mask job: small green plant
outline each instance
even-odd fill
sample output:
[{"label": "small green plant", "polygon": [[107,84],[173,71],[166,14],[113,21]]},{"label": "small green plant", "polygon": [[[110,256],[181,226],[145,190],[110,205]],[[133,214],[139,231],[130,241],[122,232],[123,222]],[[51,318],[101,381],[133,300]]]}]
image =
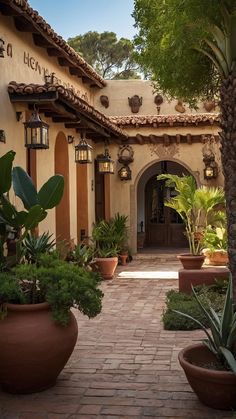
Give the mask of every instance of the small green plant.
[{"label": "small green plant", "polygon": [[98,287],[100,280],[99,274],[84,269],[59,259],[55,253],[50,255],[46,254],[40,256],[38,265],[32,264],[18,265],[10,272],[0,272],[0,297],[1,311],[3,315],[7,315],[4,303],[32,304],[47,301],[51,307],[54,320],[64,326],[68,323],[70,307],[76,307],[84,314],[91,318],[100,313],[102,306],[102,299],[103,293]]},{"label": "small green plant", "polygon": [[89,245],[83,244],[85,243],[81,243],[76,246],[75,246],[74,250],[70,252],[68,256],[68,260],[76,264],[81,267],[87,268],[92,260],[93,259],[94,251],[93,247]]},{"label": "small green plant", "polygon": [[22,243],[22,254],[25,258],[28,263],[37,263],[42,253],[43,254],[48,253],[52,251],[55,247],[56,243],[54,239],[52,239],[52,233],[50,236],[49,232],[44,232],[43,234],[37,237],[28,232],[28,234],[25,239]]},{"label": "small green plant", "polygon": [[110,257],[117,256],[121,249],[125,247],[127,243],[127,238],[128,236],[126,223],[127,221],[127,216],[121,215],[118,212],[113,219],[112,217],[109,221],[104,220],[100,220],[94,225],[92,233],[92,238],[94,245],[94,256],[99,257]]},{"label": "small green plant", "polygon": [[216,207],[220,204],[224,204],[224,191],[220,188],[213,188],[215,187],[208,188],[204,186],[197,188],[196,182],[193,176],[182,176],[167,174],[162,174],[157,177],[157,181],[162,180],[166,181],[167,186],[174,186],[178,194],[165,202],[165,205],[175,210],[179,215],[185,224],[187,238],[188,238],[190,254],[197,255],[201,254],[202,244],[202,233],[210,222],[213,223],[214,219],[217,215]]},{"label": "small green plant", "polygon": [[209,349],[213,353],[214,353],[221,364],[227,369],[229,369],[236,374],[236,350],[235,346],[236,338],[236,314],[234,311],[232,278],[230,277],[228,285],[223,308],[220,314],[215,311],[212,306],[204,305],[194,289],[192,287],[193,295],[202,313],[207,319],[210,330],[209,332],[207,328],[201,321],[181,311],[174,310],[175,313],[190,319],[196,323],[205,333],[207,338],[202,341]]},{"label": "small green plant", "polygon": [[212,253],[216,250],[223,250],[227,251],[227,232],[225,228],[221,227],[216,227],[214,228],[210,226],[209,225],[204,233],[203,244],[206,248],[208,248]]}]

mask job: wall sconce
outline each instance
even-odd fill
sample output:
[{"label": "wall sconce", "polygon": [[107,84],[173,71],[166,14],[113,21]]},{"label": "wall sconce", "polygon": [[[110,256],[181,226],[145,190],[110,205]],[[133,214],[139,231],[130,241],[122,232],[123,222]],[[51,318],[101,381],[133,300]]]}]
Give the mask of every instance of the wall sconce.
[{"label": "wall sconce", "polygon": [[98,172],[101,174],[114,174],[114,162],[111,158],[109,151],[106,147],[105,150],[104,154],[102,154],[97,156],[98,168]]},{"label": "wall sconce", "polygon": [[207,180],[209,180],[217,178],[218,174],[218,166],[216,162],[215,161],[215,156],[213,152],[208,150],[208,152],[204,154],[203,155],[203,161],[205,165],[204,172],[204,178]]},{"label": "wall sconce", "polygon": [[75,146],[75,162],[81,164],[85,164],[92,163],[92,151],[93,149],[87,142],[84,138],[84,134],[82,132],[81,137],[81,139],[78,145]]},{"label": "wall sconce", "polygon": [[6,139],[5,132],[4,130],[0,130],[0,142],[6,143]]},{"label": "wall sconce", "polygon": [[33,149],[48,149],[49,147],[49,125],[41,120],[37,110],[35,108],[33,112],[29,121],[24,123],[25,129],[25,147]]},{"label": "wall sconce", "polygon": [[70,135],[68,135],[67,138],[68,144],[72,144],[74,141],[74,136]]},{"label": "wall sconce", "polygon": [[4,58],[4,50],[5,52],[4,44],[5,44],[4,40],[0,38],[0,58]]},{"label": "wall sconce", "polygon": [[130,166],[123,166],[118,172],[118,174],[120,178],[122,181],[125,180],[131,180],[132,178],[132,173],[130,168],[128,167]]},{"label": "wall sconce", "polygon": [[118,174],[121,180],[131,180],[132,178],[132,172],[129,166],[129,164],[133,162],[134,160],[134,153],[133,148],[129,145],[125,144],[127,145],[121,145],[119,148],[118,155],[118,159],[119,163],[124,164],[118,172]]},{"label": "wall sconce", "polygon": [[55,80],[55,73],[53,72],[49,74],[45,74],[44,77],[45,83],[46,85],[50,84],[54,84]]},{"label": "wall sconce", "polygon": [[22,120],[23,116],[21,111],[16,111],[16,119],[19,123],[20,120]]}]

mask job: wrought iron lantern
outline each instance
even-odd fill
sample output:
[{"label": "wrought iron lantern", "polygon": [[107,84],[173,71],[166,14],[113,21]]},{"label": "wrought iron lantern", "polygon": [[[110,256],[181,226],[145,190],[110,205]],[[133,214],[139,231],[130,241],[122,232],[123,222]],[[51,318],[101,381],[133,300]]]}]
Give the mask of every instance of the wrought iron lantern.
[{"label": "wrought iron lantern", "polygon": [[30,120],[29,121],[24,123],[25,129],[25,147],[33,149],[48,149],[49,147],[49,126],[46,122],[42,121],[39,115],[37,110],[35,109],[31,116]]},{"label": "wrought iron lantern", "polygon": [[206,165],[206,167],[204,169],[204,178],[208,180],[214,179],[217,178],[218,174],[218,167],[216,163],[211,163],[213,164]]},{"label": "wrought iron lantern", "polygon": [[78,163],[83,164],[92,163],[92,152],[93,148],[88,144],[84,138],[83,133],[81,136],[81,139],[78,145],[75,146],[75,162]]},{"label": "wrought iron lantern", "polygon": [[121,168],[118,173],[121,180],[131,180],[132,176],[132,174],[131,170],[128,165],[122,167]]},{"label": "wrought iron lantern", "polygon": [[5,44],[4,40],[0,38],[0,58],[4,58],[4,50],[5,52],[4,44]]},{"label": "wrought iron lantern", "polygon": [[114,174],[114,162],[111,158],[109,151],[106,147],[105,150],[104,154],[102,154],[97,156],[98,166],[98,172],[101,174]]}]

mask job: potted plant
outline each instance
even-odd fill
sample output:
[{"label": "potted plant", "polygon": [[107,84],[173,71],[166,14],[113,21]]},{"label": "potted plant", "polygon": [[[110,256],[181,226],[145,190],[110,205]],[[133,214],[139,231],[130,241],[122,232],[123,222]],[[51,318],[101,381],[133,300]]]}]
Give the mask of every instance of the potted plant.
[{"label": "potted plant", "polygon": [[119,215],[121,214],[117,213],[112,220],[114,224],[116,241],[117,246],[118,250],[118,255],[121,262],[121,265],[125,266],[129,255],[128,242],[128,232],[127,223],[128,217],[124,215]]},{"label": "potted plant", "polygon": [[213,187],[209,188],[205,186],[198,188],[197,187],[195,179],[191,176],[181,176],[169,174],[162,174],[157,177],[157,180],[165,180],[168,187],[169,186],[175,186],[177,194],[176,196],[170,198],[165,204],[176,211],[184,222],[189,245],[189,253],[180,255],[178,257],[185,269],[200,269],[204,261],[205,257],[202,253],[202,245],[203,233],[211,218],[211,221],[217,212],[218,205],[224,205],[224,194],[222,189]]},{"label": "potted plant", "polygon": [[236,331],[236,318],[234,310],[232,283],[232,278],[230,278],[225,299],[223,310],[220,314],[216,313],[212,307],[203,305],[193,288],[193,294],[202,312],[208,321],[210,327],[210,331],[199,321],[192,317],[184,313],[174,310],[175,312],[193,320],[206,334],[207,338],[203,340],[203,344],[192,345],[182,350],[179,354],[179,361],[193,390],[201,401],[208,406],[218,409],[226,409],[230,410],[236,408]]},{"label": "potted plant", "polygon": [[224,222],[221,222],[220,226],[213,226],[209,225],[204,233],[203,242],[204,247],[203,252],[206,257],[205,262],[207,264],[217,266],[227,265],[228,261],[228,257],[227,248],[228,245],[227,240],[227,232],[225,226],[226,222],[225,217],[225,213],[223,217]]},{"label": "potted plant", "polygon": [[[37,227],[38,223],[47,216],[47,210],[54,207],[60,202],[63,192],[64,181],[62,176],[56,175],[50,178],[37,193],[30,177],[21,167],[12,168],[15,153],[11,151],[0,158],[0,312],[0,384],[4,390],[15,393],[26,393],[40,391],[53,385],[72,352],[77,338],[77,324],[74,316],[69,308],[76,306],[85,314],[92,318],[100,312],[102,294],[98,287],[98,278],[96,274],[61,261],[56,256],[50,255],[40,256],[41,252],[50,250],[53,246],[50,235],[45,234],[37,238],[29,237],[29,231]],[[16,231],[16,254],[14,260],[17,265],[14,269],[6,253],[8,235],[12,228]],[[8,193],[13,182],[14,193],[22,200],[24,210],[19,211],[9,200]],[[22,258],[27,263],[23,265],[18,265]]]},{"label": "potted plant", "polygon": [[92,262],[93,269],[97,270],[100,272],[103,279],[112,279],[116,268],[118,263],[118,249],[117,244],[116,233],[113,219],[109,220],[110,221],[102,220],[98,221],[93,227],[92,235],[93,245],[94,259]]}]

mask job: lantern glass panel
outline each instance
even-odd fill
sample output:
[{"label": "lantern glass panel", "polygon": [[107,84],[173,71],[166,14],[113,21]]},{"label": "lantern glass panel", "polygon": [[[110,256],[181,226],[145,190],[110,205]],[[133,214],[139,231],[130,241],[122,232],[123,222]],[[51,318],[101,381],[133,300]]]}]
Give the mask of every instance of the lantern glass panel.
[{"label": "lantern glass panel", "polygon": [[204,171],[205,177],[206,178],[210,179],[214,177],[214,171],[212,167],[208,166],[209,167],[206,167]]}]

